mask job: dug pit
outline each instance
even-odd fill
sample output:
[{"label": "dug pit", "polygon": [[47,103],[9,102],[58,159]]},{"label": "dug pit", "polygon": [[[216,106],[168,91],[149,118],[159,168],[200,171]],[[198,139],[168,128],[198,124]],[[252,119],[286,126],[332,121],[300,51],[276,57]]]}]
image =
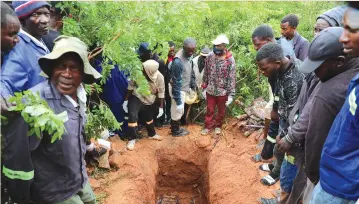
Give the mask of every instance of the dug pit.
[{"label": "dug pit", "polygon": [[260,183],[260,179],[267,174],[258,170],[259,164],[252,161],[251,157],[260,150],[256,148],[257,143],[252,136],[245,138],[243,134],[228,130],[224,131],[224,135],[218,140],[210,136],[204,137],[200,136],[201,126],[192,125],[188,127],[191,134],[185,137],[175,138],[168,134],[169,129],[158,130],[158,134],[164,137],[164,141],[155,141],[145,138],[136,143],[135,151],[125,151],[126,142],[116,139],[111,139],[115,151],[110,157],[110,164],[115,170],[109,172],[100,179],[101,187],[95,190],[96,194],[103,197],[102,204],[224,204],[251,204],[256,203],[260,197],[272,197],[272,190],[279,189],[278,185],[267,187]]},{"label": "dug pit", "polygon": [[160,149],[157,155],[159,170],[156,179],[156,204],[208,204],[207,194],[208,186],[208,174],[207,170],[208,158],[208,152],[199,149],[193,154],[197,156],[196,162],[192,161],[192,158],[179,157],[173,152],[169,152],[164,149]]}]

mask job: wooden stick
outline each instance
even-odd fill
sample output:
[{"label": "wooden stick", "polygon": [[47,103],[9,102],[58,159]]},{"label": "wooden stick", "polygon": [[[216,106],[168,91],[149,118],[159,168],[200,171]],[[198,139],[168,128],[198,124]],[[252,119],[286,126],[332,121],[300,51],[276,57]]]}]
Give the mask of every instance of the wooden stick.
[{"label": "wooden stick", "polygon": [[204,109],[199,112],[197,116],[196,115],[192,121],[192,122],[196,122],[194,121],[207,109],[207,105]]}]

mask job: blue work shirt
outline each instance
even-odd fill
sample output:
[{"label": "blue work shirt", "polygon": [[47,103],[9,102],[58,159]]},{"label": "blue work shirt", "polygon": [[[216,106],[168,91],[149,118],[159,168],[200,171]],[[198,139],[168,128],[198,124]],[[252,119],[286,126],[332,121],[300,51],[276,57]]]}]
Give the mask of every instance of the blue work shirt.
[{"label": "blue work shirt", "polygon": [[37,42],[22,31],[20,31],[18,35],[19,37],[19,43],[8,53],[4,57],[4,61],[1,68],[1,76],[0,87],[1,95],[4,96],[12,95],[16,92],[27,90],[44,81],[45,81],[45,77],[39,75],[41,71],[41,69],[38,63],[38,59],[43,56],[49,53],[49,51],[44,44],[41,44],[38,40]]},{"label": "blue work shirt", "polygon": [[[127,92],[128,82],[127,78],[123,71],[120,71],[118,65],[115,65],[113,69],[111,69],[110,76],[106,79],[106,83],[103,86],[103,100],[108,104],[110,109],[118,122],[123,122],[123,125],[121,127],[121,131],[117,130],[114,131],[119,134],[122,132],[126,131],[127,127],[127,120],[125,120],[125,113],[122,106],[123,103]],[[98,60],[96,59],[94,60],[95,68],[98,72],[102,73],[102,65],[101,67],[102,60]]]},{"label": "blue work shirt", "polygon": [[320,166],[320,184],[325,191],[337,197],[350,200],[357,200],[359,197],[359,106],[358,108],[359,100],[359,73],[350,82],[345,103],[336,118],[329,133],[323,148]]}]

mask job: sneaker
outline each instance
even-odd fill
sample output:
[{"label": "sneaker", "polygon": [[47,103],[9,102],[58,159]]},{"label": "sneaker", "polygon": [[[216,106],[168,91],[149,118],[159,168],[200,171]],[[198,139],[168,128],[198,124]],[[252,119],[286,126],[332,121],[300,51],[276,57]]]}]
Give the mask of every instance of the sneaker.
[{"label": "sneaker", "polygon": [[151,137],[149,137],[149,139],[161,141],[163,140],[163,137],[157,134]]},{"label": "sneaker", "polygon": [[208,134],[210,130],[206,128],[201,131],[201,135],[207,135]]},{"label": "sneaker", "polygon": [[221,128],[215,128],[215,134],[217,135],[221,134]]},{"label": "sneaker", "polygon": [[127,145],[127,149],[131,151],[134,150],[135,145],[136,141],[135,138],[134,140],[130,140]]}]

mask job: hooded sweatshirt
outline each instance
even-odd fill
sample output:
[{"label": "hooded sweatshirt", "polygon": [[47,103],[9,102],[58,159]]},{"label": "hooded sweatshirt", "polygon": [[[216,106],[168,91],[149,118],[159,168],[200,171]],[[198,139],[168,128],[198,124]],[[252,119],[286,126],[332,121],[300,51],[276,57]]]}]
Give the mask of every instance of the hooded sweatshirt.
[{"label": "hooded sweatshirt", "polygon": [[135,81],[130,81],[128,86],[128,90],[132,90],[133,91],[133,95],[137,97],[140,101],[146,105],[151,105],[155,102],[156,96],[157,93],[158,98],[164,98],[165,90],[164,78],[162,74],[158,71],[159,65],[156,61],[152,60],[147,60],[147,61],[143,63],[144,70],[150,80],[148,81],[149,83],[151,94],[147,96],[141,94],[136,90],[138,87]]}]

